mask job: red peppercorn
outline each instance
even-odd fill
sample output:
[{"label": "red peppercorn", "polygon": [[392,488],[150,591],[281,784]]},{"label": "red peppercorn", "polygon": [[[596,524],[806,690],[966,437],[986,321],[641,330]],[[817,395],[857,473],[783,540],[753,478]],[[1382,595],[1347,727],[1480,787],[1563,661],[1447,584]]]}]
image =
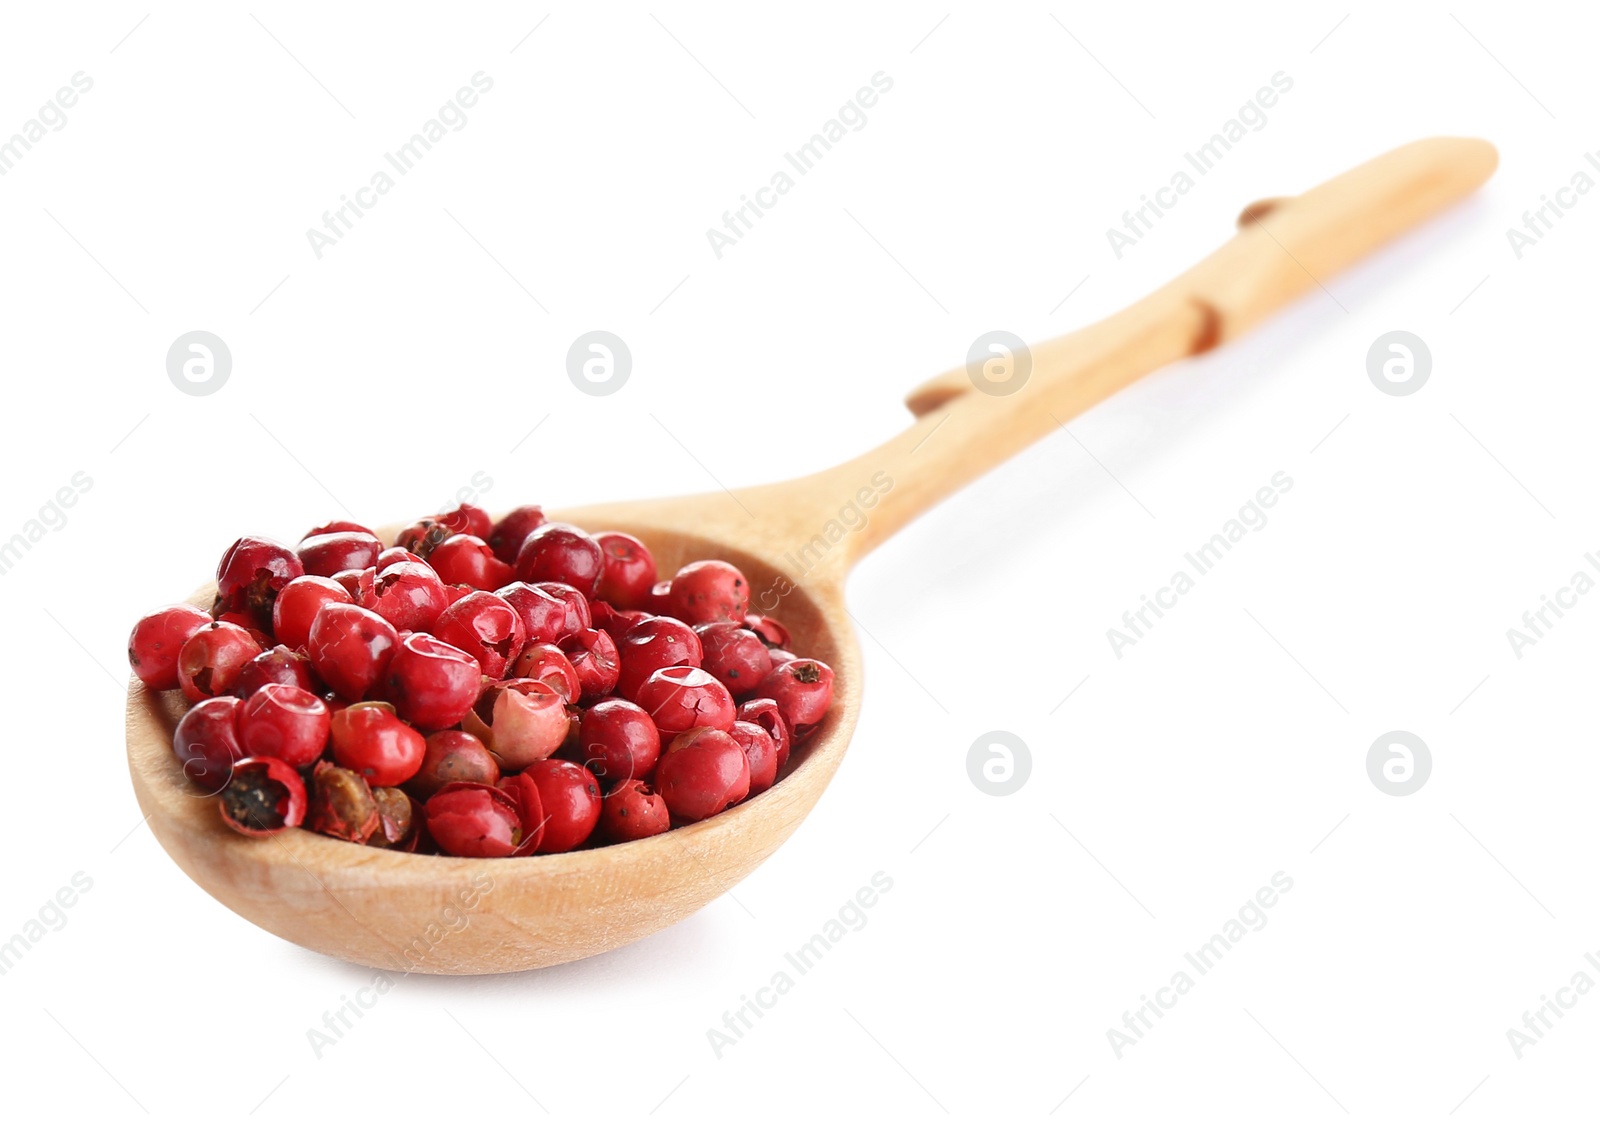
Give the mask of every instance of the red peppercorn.
[{"label": "red peppercorn", "polygon": [[668,739],[680,733],[699,727],[709,727],[726,732],[734,722],[736,715],[735,703],[727,688],[709,673],[696,667],[673,666],[654,672],[634,695],[635,702],[648,713],[663,737]]},{"label": "red peppercorn", "polygon": [[651,617],[647,612],[636,610],[624,610],[616,608],[602,600],[594,600],[589,603],[593,628],[605,630],[615,640],[637,623]]},{"label": "red peppercorn", "polygon": [[464,584],[476,589],[492,590],[503,586],[512,580],[512,567],[494,556],[492,551],[485,541],[475,536],[458,534],[444,541],[429,558],[429,563],[446,585]]},{"label": "red peppercorn", "polygon": [[586,597],[593,596],[604,567],[604,554],[598,543],[580,529],[566,523],[545,523],[529,533],[519,550],[515,566],[517,579],[530,583],[551,581],[569,584]]},{"label": "red peppercorn", "polygon": [[472,708],[481,690],[482,675],[479,663],[469,654],[433,636],[423,633],[412,633],[401,636],[385,676],[388,691],[387,700],[393,704],[400,717],[421,729],[445,729],[458,724]]},{"label": "red peppercorn", "polygon": [[558,642],[572,634],[592,627],[592,619],[588,600],[575,588],[568,584],[552,581],[544,581],[533,585],[539,589],[563,602],[565,614]]},{"label": "red peppercorn", "polygon": [[791,641],[790,631],[778,620],[766,615],[752,613],[745,616],[744,626],[753,632],[769,647],[787,648]]},{"label": "red peppercorn", "polygon": [[603,631],[583,628],[562,640],[560,647],[578,675],[583,699],[596,700],[610,693],[616,685],[620,670],[620,660],[617,648],[610,635]]},{"label": "red peppercorn", "polygon": [[543,838],[535,850],[540,854],[562,853],[581,845],[592,833],[599,819],[602,800],[598,781],[588,769],[570,761],[546,759],[530,765],[523,773],[538,789],[544,816]]},{"label": "red peppercorn", "polygon": [[377,573],[370,599],[362,604],[380,615],[400,631],[430,631],[450,603],[443,583],[430,566],[402,561]]},{"label": "red peppercorn", "polygon": [[365,532],[345,531],[317,535],[306,538],[298,545],[297,554],[307,575],[329,577],[341,571],[374,567],[383,548],[381,541],[374,535]]},{"label": "red peppercorn", "polygon": [[485,745],[475,736],[459,730],[447,730],[431,734],[427,739],[423,761],[416,774],[405,785],[407,790],[418,799],[425,801],[447,784],[453,782],[474,782],[494,785],[500,780],[499,766]]},{"label": "red peppercorn", "polygon": [[517,581],[497,589],[494,594],[506,600],[518,613],[523,622],[527,642],[555,644],[568,633],[566,626],[570,611],[565,600],[537,586]]},{"label": "red peppercorn", "polygon": [[248,662],[262,652],[262,647],[250,630],[232,623],[218,621],[193,633],[180,649],[177,666],[178,680],[185,697],[191,702],[231,693],[235,682]]},{"label": "red peppercorn", "polygon": [[491,535],[493,524],[491,516],[482,507],[464,502],[455,509],[437,516],[436,520],[457,535],[466,535],[482,540]]},{"label": "red peppercorn", "polygon": [[309,662],[303,655],[285,646],[279,645],[256,655],[241,670],[232,687],[232,695],[247,700],[262,687],[270,684],[294,686],[314,693],[319,685]]},{"label": "red peppercorn", "polygon": [[742,748],[727,732],[701,726],[679,734],[663,752],[656,771],[656,787],[673,817],[683,822],[696,822],[710,817],[746,798],[750,784],[749,764]]},{"label": "red peppercorn", "polygon": [[512,510],[496,524],[485,539],[499,559],[508,564],[515,564],[519,551],[528,535],[546,522],[541,506],[522,506]]},{"label": "red peppercorn", "polygon": [[743,750],[749,767],[749,786],[748,797],[754,797],[771,787],[775,781],[778,768],[776,748],[770,735],[759,725],[746,721],[736,721],[730,730],[730,734]]},{"label": "red peppercorn", "polygon": [[445,785],[427,801],[424,809],[427,828],[434,841],[445,854],[462,857],[493,858],[512,856],[522,839],[522,826],[516,805],[512,798],[498,788],[481,783],[457,782]]},{"label": "red peppercorn", "polygon": [[128,658],[132,670],[149,689],[160,691],[174,689],[179,687],[178,663],[180,649],[194,634],[212,623],[211,616],[199,608],[186,604],[177,604],[152,612],[140,619],[131,633],[128,644]]},{"label": "red peppercorn", "polygon": [[514,679],[527,679],[541,681],[560,694],[568,705],[576,704],[583,692],[578,672],[559,646],[548,643],[536,643],[526,647],[513,666],[512,673]]},{"label": "red peppercorn", "polygon": [[648,598],[657,578],[656,564],[647,547],[637,539],[621,531],[596,534],[594,539],[603,551],[603,570],[595,596],[620,608],[638,608]]},{"label": "red peppercorn", "polygon": [[478,662],[485,677],[496,679],[502,678],[526,645],[526,634],[522,618],[508,601],[490,592],[478,591],[450,604],[437,619],[434,630],[438,638],[466,652]]},{"label": "red peppercorn", "polygon": [[272,645],[270,635],[262,629],[251,614],[244,612],[221,611],[215,614],[215,621],[232,625],[245,629],[258,644],[264,648]]},{"label": "red peppercorn", "polygon": [[401,547],[391,547],[381,552],[374,568],[379,572],[395,564],[401,563],[424,564],[428,563],[422,556]]},{"label": "red peppercorn", "polygon": [[749,589],[746,579],[738,569],[724,561],[710,560],[690,563],[679,570],[673,578],[669,590],[669,602],[673,616],[693,625],[723,620],[742,622],[748,611]]},{"label": "red peppercorn", "polygon": [[396,716],[392,706],[384,702],[363,702],[343,708],[333,715],[330,728],[333,759],[341,766],[359,773],[372,787],[398,787],[414,776],[421,765],[426,749],[426,741],[422,734]]},{"label": "red peppercorn", "polygon": [[230,778],[233,764],[245,756],[238,734],[238,721],[243,702],[234,697],[217,697],[200,701],[188,710],[176,726],[173,737],[173,751],[187,778],[204,789],[207,794],[217,794]]},{"label": "red peppercorn", "polygon": [[670,826],[670,813],[664,800],[644,781],[637,779],[625,779],[615,785],[604,799],[598,828],[602,837],[613,843],[633,841],[665,832]]},{"label": "red peppercorn", "polygon": [[810,659],[787,661],[773,669],[757,690],[758,696],[773,698],[792,731],[802,725],[813,725],[821,721],[832,701],[834,671],[824,663]]},{"label": "red peppercorn", "polygon": [[671,580],[663,580],[656,583],[652,588],[650,594],[640,607],[651,615],[670,617],[674,615],[671,598]]},{"label": "red peppercorn", "polygon": [[369,608],[374,600],[377,568],[358,569],[345,570],[335,574],[332,579],[346,590],[352,601],[360,606]]},{"label": "red peppercorn", "polygon": [[702,645],[702,667],[715,676],[737,697],[752,693],[771,671],[772,661],[767,647],[756,633],[729,620],[698,625],[694,629]]},{"label": "red peppercorn", "polygon": [[330,733],[331,711],[322,700],[306,690],[289,685],[271,684],[262,687],[245,700],[238,714],[237,727],[239,741],[246,754],[253,758],[272,758],[297,769],[307,767],[316,761],[327,746]]},{"label": "red peppercorn", "polygon": [[625,697],[634,698],[643,682],[657,670],[678,665],[699,666],[703,657],[700,639],[687,624],[673,618],[653,616],[628,629],[617,641],[620,665],[616,692]]},{"label": "red peppercorn", "polygon": [[765,730],[774,743],[777,759],[777,768],[780,772],[789,759],[792,746],[792,735],[775,701],[770,698],[755,698],[746,701],[740,705],[737,714],[737,721],[754,723]]},{"label": "red peppercorn", "polygon": [[600,779],[607,781],[629,778],[645,779],[655,767],[661,750],[661,736],[648,713],[638,705],[620,698],[610,698],[583,710],[580,727],[578,759]]},{"label": "red peppercorn", "polygon": [[381,827],[381,815],[371,788],[360,774],[324,760],[316,763],[312,776],[312,791],[308,806],[306,827],[318,833],[352,842],[365,843]]},{"label": "red peppercorn", "polygon": [[303,576],[292,581],[283,588],[274,604],[272,627],[277,641],[295,650],[303,648],[309,639],[311,625],[318,611],[327,603],[350,603],[354,599],[344,585],[330,578],[319,576]]},{"label": "red peppercorn", "polygon": [[542,798],[533,777],[524,772],[503,778],[499,787],[515,804],[522,827],[522,837],[513,856],[528,856],[536,852],[542,843],[547,820],[544,813]]},{"label": "red peppercorn", "polygon": [[219,808],[224,821],[233,830],[251,837],[263,837],[301,824],[307,809],[307,796],[304,783],[298,771],[280,760],[269,758],[249,758],[236,762],[232,775],[219,797]]},{"label": "red peppercorn", "polygon": [[374,612],[354,605],[330,603],[322,607],[313,621],[307,645],[307,654],[318,676],[340,697],[352,701],[362,700],[383,679],[398,642],[397,632],[390,623]]},{"label": "red peppercorn", "polygon": [[495,683],[485,688],[474,708],[463,720],[463,728],[484,742],[495,754],[504,768],[515,771],[552,755],[568,740],[570,726],[564,698],[543,682],[522,679]]},{"label": "red peppercorn", "polygon": [[565,710],[568,722],[568,728],[564,740],[553,755],[557,758],[579,762],[583,761],[579,740],[581,733],[581,725],[583,710],[577,705],[566,705]]},{"label": "red peppercorn", "polygon": [[420,519],[399,532],[395,538],[394,547],[406,550],[426,560],[430,557],[433,550],[458,531],[443,523],[437,515]]},{"label": "red peppercorn", "polygon": [[247,613],[262,627],[270,624],[273,603],[278,592],[289,582],[304,573],[302,563],[292,550],[276,542],[254,537],[244,537],[235,542],[224,555],[217,568],[217,596],[221,610]]}]

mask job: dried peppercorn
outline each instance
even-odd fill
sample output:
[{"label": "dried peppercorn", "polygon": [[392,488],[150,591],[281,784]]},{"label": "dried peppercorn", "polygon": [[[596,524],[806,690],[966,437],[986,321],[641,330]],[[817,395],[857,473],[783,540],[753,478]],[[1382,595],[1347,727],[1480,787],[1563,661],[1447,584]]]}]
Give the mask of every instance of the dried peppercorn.
[{"label": "dried peppercorn", "polygon": [[263,757],[243,759],[234,764],[231,777],[219,796],[219,808],[224,821],[233,829],[248,836],[261,837],[300,825],[307,811],[307,795],[303,780],[294,768],[278,759]]},{"label": "dried peppercorn", "polygon": [[381,787],[373,789],[373,796],[379,812],[379,827],[368,840],[368,844],[402,851],[414,849],[422,821],[414,800],[405,792],[397,788]]},{"label": "dried peppercorn", "polygon": [[306,825],[316,832],[352,842],[366,842],[379,828],[381,817],[372,789],[359,774],[326,761],[319,761],[314,769]]}]

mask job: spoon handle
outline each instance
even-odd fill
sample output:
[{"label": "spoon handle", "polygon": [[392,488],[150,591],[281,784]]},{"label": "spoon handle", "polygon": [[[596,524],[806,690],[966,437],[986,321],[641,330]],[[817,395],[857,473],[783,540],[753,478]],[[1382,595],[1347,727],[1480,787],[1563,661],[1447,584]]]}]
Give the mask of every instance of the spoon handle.
[{"label": "spoon handle", "polygon": [[1264,200],[1243,210],[1237,233],[1218,250],[1155,292],[1096,324],[1014,354],[996,353],[988,371],[989,388],[979,387],[986,374],[976,364],[953,369],[917,387],[906,400],[917,420],[908,430],[856,459],[809,477],[768,487],[767,503],[785,503],[796,536],[815,535],[858,496],[874,498],[865,526],[841,541],[827,568],[840,574],[924,510],[1141,376],[1234,339],[1308,290],[1326,290],[1330,278],[1385,243],[1471,193],[1493,173],[1498,159],[1493,145],[1478,139],[1432,138],[1401,146],[1294,197]]}]

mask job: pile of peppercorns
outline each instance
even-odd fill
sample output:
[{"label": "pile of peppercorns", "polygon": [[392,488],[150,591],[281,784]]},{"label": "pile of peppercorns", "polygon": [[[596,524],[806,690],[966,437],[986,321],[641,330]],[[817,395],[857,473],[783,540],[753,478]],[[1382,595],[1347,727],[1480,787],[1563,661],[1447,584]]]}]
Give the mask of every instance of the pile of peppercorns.
[{"label": "pile of peppercorns", "polygon": [[776,619],[749,612],[749,584],[736,567],[717,559],[690,563],[661,583],[648,547],[625,532],[588,533],[570,524],[548,522],[539,506],[518,507],[496,523],[480,507],[467,505],[411,524],[388,547],[368,528],[341,520],[310,531],[295,548],[249,536],[229,547],[217,570],[217,597],[210,613],[187,604],[164,608],[142,618],[129,638],[129,664],[151,690],[180,690],[191,705],[176,727],[172,747],[188,778],[218,800],[223,822],[244,835],[265,836],[293,826],[377,847],[471,857],[524,856],[635,840],[710,817],[766,789],[831,706],[833,673],[826,664],[792,654],[789,633]]}]

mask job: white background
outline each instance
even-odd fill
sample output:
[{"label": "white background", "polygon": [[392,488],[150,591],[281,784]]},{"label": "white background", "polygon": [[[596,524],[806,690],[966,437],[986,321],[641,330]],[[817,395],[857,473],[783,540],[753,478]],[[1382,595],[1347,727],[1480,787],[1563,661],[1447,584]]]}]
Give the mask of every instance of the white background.
[{"label": "white background", "polygon": [[[1600,596],[1587,598],[1519,659],[1505,633],[1600,549],[1592,507],[1593,255],[1600,205],[1588,196],[1518,260],[1504,233],[1579,170],[1595,144],[1591,19],[1576,5],[881,5],[437,8],[28,5],[4,17],[0,136],[18,128],[78,70],[95,86],[0,182],[5,398],[0,540],[17,532],[79,470],[94,486],[1,582],[7,715],[0,938],[20,929],[80,870],[94,886],[0,981],[0,1091],[8,1117],[424,1123],[489,1111],[527,1123],[1038,1119],[1170,1123],[1206,1111],[1238,1123],[1502,1123],[1590,1111],[1600,998],[1588,995],[1519,1061],[1505,1036],[1600,948],[1593,685]],[[217,906],[182,875],[140,823],[122,757],[123,642],[138,613],[188,594],[241,532],[289,538],[333,516],[380,523],[429,513],[482,470],[491,510],[746,485],[821,468],[885,439],[908,422],[899,397],[996,327],[1039,341],[1138,298],[1225,239],[1246,201],[1301,189],[1397,144],[1434,133],[1485,136],[1503,167],[1478,198],[1310,296],[1243,342],[1152,376],[930,513],[865,562],[850,584],[870,680],[854,746],[823,802],[776,858],[698,916],[631,948],[557,970],[471,981],[407,978],[319,1061],[305,1033],[372,975],[288,945]],[[1104,234],[1279,70],[1294,89],[1138,246],[1116,259]],[[320,261],[304,236],[478,70],[495,82],[468,118]],[[879,70],[894,90],[720,261],[704,234]],[[1295,487],[1139,645],[1115,657],[1105,634],[1279,470]],[[894,890],[737,1045],[717,1058],[705,1035],[880,869]],[[1144,1040],[1117,1058],[1106,1035],[1279,870],[1294,889]],[[598,326],[627,339],[636,367],[620,394],[583,396],[563,367],[571,340]],[[1429,343],[1434,373],[1419,394],[1389,397],[1367,379],[1367,347],[1396,327]],[[167,380],[167,346],[193,328],[221,335],[235,362],[219,394],[190,397]],[[1012,797],[985,796],[967,778],[968,745],[997,728],[1028,742],[1033,773]],[[1368,745],[1398,728],[1428,743],[1434,771],[1418,793],[1394,799],[1367,778]]]}]

